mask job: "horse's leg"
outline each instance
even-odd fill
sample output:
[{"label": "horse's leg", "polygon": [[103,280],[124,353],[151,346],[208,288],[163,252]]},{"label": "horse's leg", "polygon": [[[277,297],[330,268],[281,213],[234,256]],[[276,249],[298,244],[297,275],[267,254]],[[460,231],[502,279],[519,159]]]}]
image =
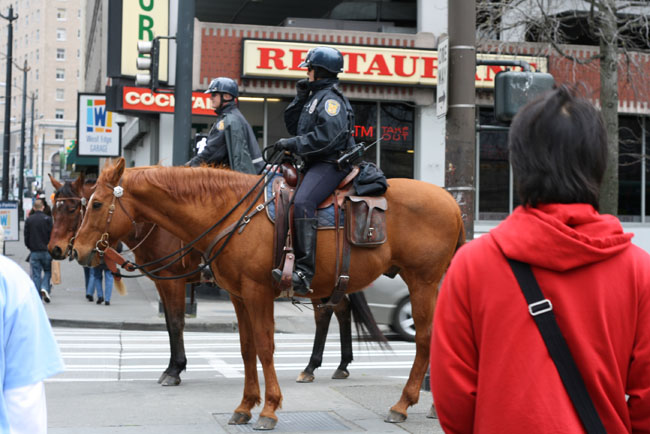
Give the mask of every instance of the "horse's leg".
[{"label": "horse's leg", "polygon": [[282,396],[274,365],[274,318],[273,314],[274,306],[274,299],[272,291],[268,288],[248,280],[242,287],[243,299],[249,312],[254,313],[249,316],[255,338],[255,348],[263,369],[265,384],[265,400],[264,405],[254,429],[268,430],[275,428],[277,421],[276,410],[281,406]]},{"label": "horse's leg", "polygon": [[332,308],[326,307],[319,307],[320,303],[325,303],[326,299],[321,300],[311,300],[314,308],[314,317],[316,326],[316,330],[312,352],[308,365],[299,375],[296,381],[300,383],[309,383],[313,382],[315,378],[313,374],[316,369],[321,366],[323,357],[324,349],[327,337],[330,322],[333,311]]},{"label": "horse's leg", "polygon": [[186,369],[187,360],[185,354],[183,334],[185,319],[185,279],[180,279],[176,280],[162,280],[154,281],[162,302],[165,315],[166,327],[168,332],[170,345],[170,360],[167,369],[163,372],[158,381],[162,386],[178,386],[181,382],[180,373]]},{"label": "horse's leg", "polygon": [[353,359],[352,342],[351,315],[350,299],[346,296],[336,305],[334,309],[339,325],[340,333],[341,355],[341,361],[339,366],[332,376],[332,379],[345,379],[349,377],[349,372],[346,368]]},{"label": "horse's leg", "polygon": [[407,417],[407,409],[418,402],[422,383],[429,363],[431,328],[438,288],[439,278],[427,281],[415,273],[400,272],[408,286],[411,298],[412,314],[416,329],[415,341],[416,345],[416,354],[410,374],[399,401],[391,408],[385,422],[403,422]]},{"label": "horse's leg", "polygon": [[242,401],[236,409],[228,423],[232,425],[235,424],[244,424],[249,422],[252,416],[251,409],[261,402],[259,382],[257,371],[255,340],[254,334],[248,311],[242,300],[235,297],[231,297],[235,310],[237,316],[240,339],[240,348],[244,364],[245,376],[245,383]]}]

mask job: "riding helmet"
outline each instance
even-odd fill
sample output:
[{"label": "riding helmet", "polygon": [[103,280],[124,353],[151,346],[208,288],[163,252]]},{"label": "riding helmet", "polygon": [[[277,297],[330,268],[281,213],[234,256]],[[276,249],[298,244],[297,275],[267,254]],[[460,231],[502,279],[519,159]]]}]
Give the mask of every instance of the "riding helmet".
[{"label": "riding helmet", "polygon": [[320,46],[310,49],[304,61],[298,66],[303,67],[320,67],[335,74],[343,72],[343,63],[344,65],[343,57],[340,51],[331,47]]},{"label": "riding helmet", "polygon": [[238,86],[236,82],[230,78],[224,77],[217,77],[212,80],[208,88],[204,93],[226,93],[231,95],[235,98],[239,97],[238,96]]}]

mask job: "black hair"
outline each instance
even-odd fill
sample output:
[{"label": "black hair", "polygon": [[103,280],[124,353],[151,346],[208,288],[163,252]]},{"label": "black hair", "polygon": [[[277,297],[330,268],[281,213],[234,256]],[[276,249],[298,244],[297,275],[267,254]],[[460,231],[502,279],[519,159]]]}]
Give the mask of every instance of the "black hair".
[{"label": "black hair", "polygon": [[337,73],[333,72],[330,71],[324,68],[316,66],[312,66],[314,67],[310,67],[315,71],[314,74],[314,79],[317,80],[322,79],[337,78]]},{"label": "black hair", "polygon": [[541,203],[588,203],[598,209],[600,187],[607,164],[607,136],[603,120],[599,112],[590,102],[575,95],[574,89],[562,85],[528,104],[520,110],[513,120],[509,135],[509,148],[516,189],[522,204],[534,207]]}]

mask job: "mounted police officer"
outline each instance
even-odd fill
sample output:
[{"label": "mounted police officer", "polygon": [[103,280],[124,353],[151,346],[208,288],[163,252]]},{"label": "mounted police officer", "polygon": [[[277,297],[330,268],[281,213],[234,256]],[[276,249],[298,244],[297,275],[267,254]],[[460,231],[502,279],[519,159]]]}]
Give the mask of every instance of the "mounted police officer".
[{"label": "mounted police officer", "polygon": [[193,167],[199,167],[202,163],[220,165],[226,165],[233,170],[253,174],[259,173],[264,165],[259,146],[251,127],[237,107],[238,87],[235,81],[226,77],[219,77],[212,80],[205,93],[210,93],[212,106],[217,114],[217,118],[207,137],[207,143],[201,152],[190,160],[187,164]]},{"label": "mounted police officer", "polygon": [[[317,231],[316,207],[331,194],[350,171],[349,167],[340,168],[336,161],[342,152],[355,144],[351,134],[354,124],[354,115],[350,103],[337,86],[338,82],[337,74],[343,71],[343,55],[337,50],[330,47],[317,47],[310,50],[300,66],[308,68],[308,79],[299,80],[296,85],[297,95],[285,110],[285,122],[287,130],[296,137],[278,140],[274,145],[274,151],[288,151],[301,157],[304,162],[304,176],[295,194],[294,205],[294,245],[296,261],[292,279],[293,291],[298,295],[306,295],[311,292],[310,285],[315,272],[315,262]],[[281,270],[275,269],[272,273],[273,277],[279,281],[282,274]]]}]

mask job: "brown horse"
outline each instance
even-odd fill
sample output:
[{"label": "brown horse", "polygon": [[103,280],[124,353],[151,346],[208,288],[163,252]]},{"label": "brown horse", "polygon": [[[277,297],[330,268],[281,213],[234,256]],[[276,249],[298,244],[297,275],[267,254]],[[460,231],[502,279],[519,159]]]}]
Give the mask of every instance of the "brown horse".
[{"label": "brown horse", "polygon": [[[388,209],[386,221],[388,238],[386,243],[373,249],[352,247],[349,292],[361,291],[383,272],[397,269],[409,288],[416,331],[416,354],[410,374],[399,401],[391,408],[387,421],[394,422],[406,420],[408,407],[417,402],[428,363],[431,326],[438,284],[455,251],[464,241],[464,230],[459,207],[451,195],[435,185],[411,179],[391,179],[386,194]],[[74,245],[74,255],[82,265],[96,264],[99,260],[96,247],[99,239],[120,239],[131,229],[133,219],[154,222],[189,243],[222,218],[255,185],[256,177],[226,170],[201,168],[165,167],[125,168],[124,158],[120,158],[114,166],[105,168],[99,178]],[[251,417],[251,409],[261,401],[259,381],[256,366],[256,357],[261,361],[265,382],[265,401],[255,429],[272,429],[277,423],[276,410],[281,406],[282,396],[273,363],[274,343],[273,299],[278,295],[273,288],[271,275],[273,226],[266,218],[254,218],[223,247],[225,237],[214,246],[223,251],[210,265],[219,286],[229,291],[238,317],[241,350],[245,368],[245,382],[243,396],[229,423],[234,424],[247,423]],[[336,255],[334,231],[321,231],[318,236],[316,273],[312,284],[314,300],[331,295],[336,280],[335,271]],[[208,255],[215,251],[206,252],[215,236],[224,228],[237,222],[246,208],[254,206],[252,195],[242,202],[243,209],[230,215],[194,246]]]},{"label": "brown horse", "polygon": [[[374,340],[385,342],[372,317],[368,316],[369,308],[363,294],[351,294],[350,299],[345,298],[333,308],[329,307],[318,308],[321,301],[314,302],[314,311],[316,326],[316,333],[313,350],[308,365],[298,378],[297,382],[312,382],[314,378],[314,370],[321,366],[328,329],[332,314],[336,315],[340,327],[341,361],[331,378],[344,379],[349,376],[348,366],[353,359],[351,328],[352,312],[355,316],[355,323]],[[59,260],[65,259],[71,251],[74,237],[80,225],[83,209],[82,199],[89,200],[95,185],[95,180],[85,180],[82,173],[74,182],[67,181],[62,183],[49,175],[51,183],[55,189],[54,222],[48,249],[53,258]],[[171,354],[169,364],[157,382],[164,386],[175,386],[181,383],[180,373],[186,368],[187,361],[185,354],[183,335],[185,320],[185,284],[199,280],[198,275],[174,280],[153,280],[162,301],[169,338]],[[138,224],[138,231],[131,230],[124,240],[128,247],[133,249],[137,263],[147,263],[166,256],[179,249],[180,241],[170,233],[151,224]],[[201,260],[200,256],[194,251],[160,276],[179,275],[197,268]]]},{"label": "brown horse", "polygon": [[[82,198],[88,201],[95,187],[95,181],[85,181],[82,174],[73,182],[61,183],[49,175],[53,186],[56,190],[53,207],[54,222],[48,249],[53,259],[64,259],[71,251],[75,233],[80,225],[83,211]],[[167,330],[170,344],[170,360],[168,366],[157,381],[164,386],[175,386],[181,383],[180,373],[186,368],[187,362],[184,345],[183,333],[185,322],[185,309],[186,283],[195,282],[201,278],[198,274],[190,277],[172,280],[153,280],[163,305]],[[181,247],[182,241],[158,226],[148,224],[139,224],[121,239],[134,253],[138,264],[150,262],[174,252]],[[186,270],[196,269],[202,260],[199,252],[192,251],[182,259],[158,275],[167,277],[184,274]],[[167,263],[175,258],[171,258],[163,263]],[[147,268],[151,270],[161,265]]]}]

